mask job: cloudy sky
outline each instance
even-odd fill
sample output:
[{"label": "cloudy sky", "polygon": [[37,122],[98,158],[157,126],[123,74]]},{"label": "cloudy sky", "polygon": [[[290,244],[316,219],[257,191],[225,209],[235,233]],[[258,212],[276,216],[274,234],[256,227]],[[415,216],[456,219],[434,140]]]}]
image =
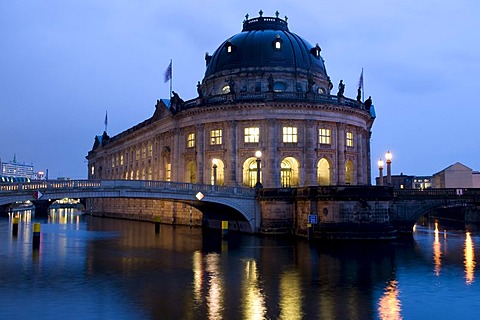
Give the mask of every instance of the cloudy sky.
[{"label": "cloudy sky", "polygon": [[371,95],[377,112],[372,137],[372,167],[388,149],[393,153],[392,172],[396,174],[430,175],[458,161],[475,170],[480,170],[480,101],[480,36],[480,2],[476,0],[441,1],[435,0],[401,0],[336,1],[316,0],[249,1],[79,0],[17,0],[0,2],[0,159],[12,160],[15,153],[17,161],[34,164],[36,170],[49,170],[50,177],[87,178],[85,156],[92,147],[94,136],[103,133],[105,113],[108,109],[108,132],[112,137],[153,115],[155,100],[169,96],[169,85],[163,82],[163,74],[169,62],[173,58],[173,88],[186,100],[196,97],[196,83],[203,78],[205,67],[204,52],[212,53],[227,38],[240,32],[245,14],[255,17],[261,8],[266,16],[273,16],[277,9],[282,17],[287,15],[290,30],[313,44],[320,43],[328,73],[336,87],[341,78],[346,84],[346,95],[355,98],[360,71],[364,68],[365,96]]}]

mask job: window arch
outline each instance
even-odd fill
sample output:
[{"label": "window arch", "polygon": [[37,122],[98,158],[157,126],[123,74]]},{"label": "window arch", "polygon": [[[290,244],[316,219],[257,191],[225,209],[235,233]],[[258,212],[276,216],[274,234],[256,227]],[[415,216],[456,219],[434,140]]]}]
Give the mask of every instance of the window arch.
[{"label": "window arch", "polygon": [[287,157],[282,160],[281,165],[281,173],[280,171],[281,177],[281,186],[284,187],[294,187],[299,185],[299,167],[298,162],[295,158],[291,157]]},{"label": "window arch", "polygon": [[214,185],[224,185],[224,165],[223,161],[219,159],[215,159],[216,161],[216,169],[215,166],[212,161],[211,164],[211,184]]},{"label": "window arch", "polygon": [[331,168],[330,164],[328,160],[324,158],[323,158],[318,161],[317,168],[317,175],[318,185],[331,185]]},{"label": "window arch", "polygon": [[190,183],[195,183],[197,182],[196,177],[196,163],[193,161],[189,161],[187,164],[186,168],[185,177],[185,181],[186,181]]},{"label": "window arch", "polygon": [[[257,169],[258,171],[256,159],[255,157],[251,157],[247,159],[246,159],[244,163],[243,164],[243,185],[249,187],[255,187],[255,186],[257,182]],[[262,181],[262,173],[260,169],[260,184]]]},{"label": "window arch", "polygon": [[351,160],[347,160],[345,166],[345,184],[350,185],[354,184],[354,166],[352,161]]}]

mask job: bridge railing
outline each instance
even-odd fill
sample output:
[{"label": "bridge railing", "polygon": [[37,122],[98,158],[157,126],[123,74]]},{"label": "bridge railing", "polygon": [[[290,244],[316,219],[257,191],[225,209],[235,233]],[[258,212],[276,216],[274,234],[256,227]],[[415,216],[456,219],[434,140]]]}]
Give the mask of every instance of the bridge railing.
[{"label": "bridge railing", "polygon": [[437,189],[430,188],[421,190],[417,189],[402,189],[394,190],[394,196],[399,197],[406,197],[410,196],[415,197],[424,197],[439,198],[437,197],[448,198],[461,197],[476,198],[480,197],[480,189],[476,188],[451,188]]},{"label": "bridge railing", "polygon": [[253,188],[235,187],[220,186],[216,185],[195,184],[180,182],[141,180],[60,180],[51,180],[49,181],[38,181],[19,183],[12,183],[0,184],[0,194],[3,192],[41,190],[43,191],[48,190],[68,189],[83,188],[81,189],[90,188],[94,189],[107,188],[129,188],[140,189],[161,190],[198,191],[206,193],[214,193],[218,194],[247,196],[250,197],[255,195],[255,191]]}]

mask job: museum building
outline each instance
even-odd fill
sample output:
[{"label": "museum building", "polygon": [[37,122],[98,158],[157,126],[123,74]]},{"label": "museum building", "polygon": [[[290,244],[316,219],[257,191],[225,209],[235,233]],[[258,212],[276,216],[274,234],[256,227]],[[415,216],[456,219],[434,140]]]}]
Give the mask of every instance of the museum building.
[{"label": "museum building", "polygon": [[[313,45],[289,30],[287,18],[265,17],[261,11],[259,17],[244,19],[242,31],[225,40],[212,54],[205,54],[206,69],[204,79],[197,84],[197,97],[185,101],[174,91],[171,100],[157,100],[152,117],[113,137],[104,134],[95,138],[93,148],[87,154],[89,179],[121,179],[174,181],[192,183],[253,187],[259,182],[266,188],[283,188],[326,185],[370,185],[370,137],[375,114],[371,101],[362,102],[360,98],[350,99],[344,96],[344,83],[340,83],[336,91],[327,73],[319,44]],[[105,207],[108,201],[94,200],[103,203],[103,210],[112,210]]]}]

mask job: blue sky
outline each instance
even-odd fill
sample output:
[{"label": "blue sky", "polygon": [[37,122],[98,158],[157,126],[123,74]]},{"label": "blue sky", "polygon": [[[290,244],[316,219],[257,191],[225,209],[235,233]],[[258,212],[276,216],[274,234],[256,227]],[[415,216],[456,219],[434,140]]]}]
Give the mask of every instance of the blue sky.
[{"label": "blue sky", "polygon": [[371,95],[377,112],[377,118],[372,130],[372,167],[376,173],[376,162],[388,149],[393,153],[392,174],[430,175],[458,161],[475,170],[480,170],[479,102],[476,94],[480,93],[480,38],[476,34],[480,28],[480,2],[472,0],[444,1],[423,0],[375,1],[209,1],[37,0],[0,1],[0,159],[10,161],[15,153],[18,161],[34,164],[36,170],[49,170],[50,177],[87,178],[85,156],[92,147],[94,136],[103,132],[105,111],[108,110],[108,133],[113,136],[152,116],[156,99],[168,97],[169,85],[163,82],[163,74],[169,62],[173,58],[173,88],[185,100],[196,97],[196,83],[203,78],[205,70],[204,52],[212,52],[227,38],[241,31],[243,18],[247,12],[253,18],[261,8],[266,16],[273,16],[277,9],[282,17],[287,15],[290,30],[313,44],[319,42],[328,73],[336,87],[341,78],[346,84],[345,95],[355,98],[360,71],[364,68],[365,96]]}]

